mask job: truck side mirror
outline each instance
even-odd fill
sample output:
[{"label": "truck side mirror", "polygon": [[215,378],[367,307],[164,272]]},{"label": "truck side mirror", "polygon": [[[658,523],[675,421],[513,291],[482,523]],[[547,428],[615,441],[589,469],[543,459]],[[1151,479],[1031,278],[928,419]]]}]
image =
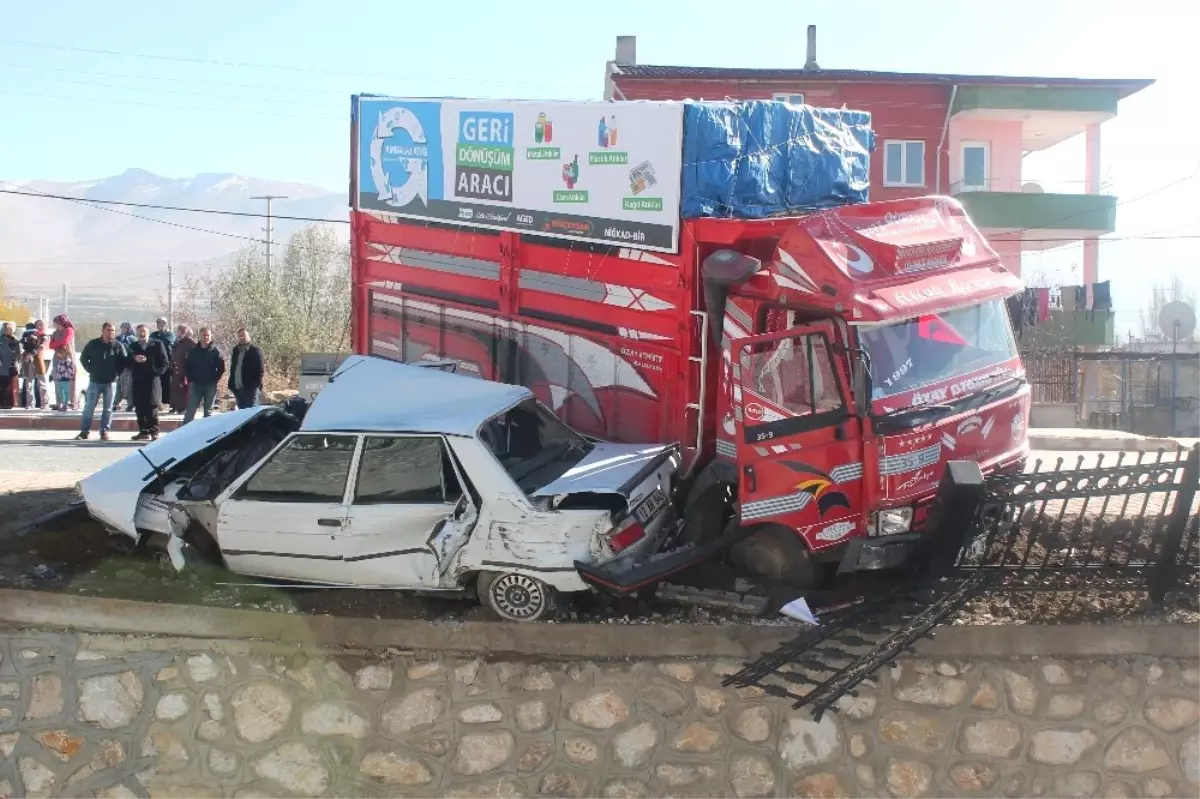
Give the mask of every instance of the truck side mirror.
[{"label": "truck side mirror", "polygon": [[865,417],[870,414],[873,389],[873,380],[869,355],[862,349],[852,350],[852,388],[856,416]]}]

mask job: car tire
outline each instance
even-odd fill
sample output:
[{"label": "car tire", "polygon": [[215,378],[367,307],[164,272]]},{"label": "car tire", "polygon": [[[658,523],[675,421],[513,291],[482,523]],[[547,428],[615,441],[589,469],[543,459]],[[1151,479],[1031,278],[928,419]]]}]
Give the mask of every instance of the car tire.
[{"label": "car tire", "polygon": [[730,547],[729,558],[734,566],[778,584],[782,584],[806,590],[817,586],[819,573],[809,551],[800,537],[794,530],[780,525],[767,525],[745,540]]},{"label": "car tire", "polygon": [[530,576],[513,572],[482,572],[477,580],[479,601],[502,619],[509,621],[538,621],[553,617],[556,611],[556,596],[553,588]]}]

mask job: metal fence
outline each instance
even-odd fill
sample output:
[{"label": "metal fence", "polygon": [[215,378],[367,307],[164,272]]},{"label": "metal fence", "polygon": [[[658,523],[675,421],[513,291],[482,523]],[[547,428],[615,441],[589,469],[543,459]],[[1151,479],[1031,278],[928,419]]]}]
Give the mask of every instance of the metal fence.
[{"label": "metal fence", "polygon": [[1054,464],[1037,463],[1030,474],[991,476],[984,485],[983,501],[963,540],[953,571],[989,571],[1005,573],[1004,585],[1013,589],[1063,589],[1082,584],[1076,578],[1085,577],[1089,588],[1101,586],[1096,581],[1114,580],[1131,589],[1149,589],[1152,598],[1160,602],[1167,591],[1178,589],[1181,578],[1194,578],[1200,567],[1200,550],[1197,539],[1197,487],[1200,483],[1200,449],[1176,452],[1121,453],[1107,465],[1102,454],[1094,468],[1083,468],[1083,455],[1072,469],[1060,459]]},{"label": "metal fence", "polygon": [[958,613],[971,599],[985,592],[1026,591],[1148,591],[1151,599],[1161,604],[1169,591],[1187,589],[1194,595],[1200,581],[1200,514],[1196,499],[1200,482],[1200,445],[1189,451],[1125,454],[1084,469],[1082,458],[1071,468],[1061,459],[1052,464],[1037,462],[1032,473],[983,479],[976,463],[951,462],[940,486],[928,533],[927,547],[910,582],[889,591],[878,591],[846,606],[818,610],[821,624],[752,661],[724,680],[725,685],[756,686],[769,693],[794,700],[795,708],[808,707],[816,719],[838,708],[840,700],[874,679],[873,674]]},{"label": "metal fence", "polygon": [[1077,355],[1073,350],[1023,350],[1021,356],[1031,388],[1031,402],[1036,403],[1061,404],[1074,404],[1078,401],[1079,375],[1079,367]]}]

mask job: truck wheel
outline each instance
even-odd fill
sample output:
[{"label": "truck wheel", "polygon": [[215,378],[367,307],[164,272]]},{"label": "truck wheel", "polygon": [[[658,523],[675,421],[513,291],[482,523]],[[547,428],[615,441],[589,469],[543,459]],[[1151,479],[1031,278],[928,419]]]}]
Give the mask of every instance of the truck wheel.
[{"label": "truck wheel", "polygon": [[680,544],[702,545],[715,539],[723,530],[730,511],[728,484],[718,482],[695,486],[688,499],[684,514],[684,525],[680,533]]},{"label": "truck wheel", "polygon": [[769,525],[744,541],[732,546],[729,558],[735,566],[774,582],[809,590],[817,584],[818,574],[810,554],[799,536],[795,531],[780,525]]},{"label": "truck wheel", "polygon": [[478,594],[481,602],[503,619],[511,621],[538,621],[554,615],[556,605],[554,589],[537,579],[513,572],[504,573],[482,572],[478,580]]}]

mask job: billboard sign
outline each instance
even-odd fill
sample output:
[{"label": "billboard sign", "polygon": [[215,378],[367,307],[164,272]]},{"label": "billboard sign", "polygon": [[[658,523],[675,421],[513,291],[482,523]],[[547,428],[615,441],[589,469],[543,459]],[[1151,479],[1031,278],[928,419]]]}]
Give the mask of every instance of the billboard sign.
[{"label": "billboard sign", "polygon": [[678,250],[682,128],[682,104],[647,102],[544,102],[489,100],[432,100],[355,96],[354,113],[357,154],[351,198],[356,209],[392,213],[401,216],[668,252]]}]

